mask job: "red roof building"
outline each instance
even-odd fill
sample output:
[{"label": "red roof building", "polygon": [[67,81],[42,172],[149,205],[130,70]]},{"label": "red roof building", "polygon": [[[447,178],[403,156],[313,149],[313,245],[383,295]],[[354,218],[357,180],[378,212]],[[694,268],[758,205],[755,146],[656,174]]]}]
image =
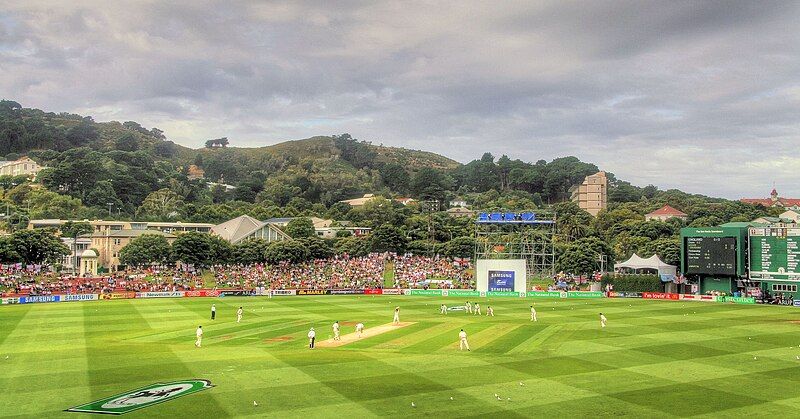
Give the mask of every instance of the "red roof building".
[{"label": "red roof building", "polygon": [[671,218],[678,218],[683,220],[687,220],[687,214],[681,211],[674,208],[667,204],[656,210],[645,215],[645,220],[656,220],[665,221]]},{"label": "red roof building", "polygon": [[788,209],[796,210],[800,209],[800,198],[787,198],[779,197],[776,189],[773,189],[770,194],[770,198],[744,198],[739,201],[741,202],[751,204],[759,205],[759,204],[765,207],[782,207]]}]

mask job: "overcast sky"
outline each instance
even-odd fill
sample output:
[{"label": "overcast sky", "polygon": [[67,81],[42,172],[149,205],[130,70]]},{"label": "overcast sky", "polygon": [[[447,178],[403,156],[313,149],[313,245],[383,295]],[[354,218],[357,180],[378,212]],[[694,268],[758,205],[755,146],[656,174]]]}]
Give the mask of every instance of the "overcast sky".
[{"label": "overcast sky", "polygon": [[286,140],[346,132],[374,143],[433,151],[466,163],[487,151],[528,161],[574,155],[631,182],[731,198],[767,196],[774,182],[782,196],[800,197],[800,2],[671,1],[497,2],[326,1],[312,2],[129,2],[27,1],[0,4],[0,96],[30,107],[92,115],[97,121],[130,120],[166,131],[169,140],[196,148],[209,139],[227,135],[235,146],[263,146]]}]

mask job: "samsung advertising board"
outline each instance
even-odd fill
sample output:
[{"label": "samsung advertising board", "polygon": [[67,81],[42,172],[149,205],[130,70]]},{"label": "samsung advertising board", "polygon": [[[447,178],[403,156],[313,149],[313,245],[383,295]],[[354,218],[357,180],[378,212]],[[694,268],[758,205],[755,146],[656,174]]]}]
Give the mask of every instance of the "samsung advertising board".
[{"label": "samsung advertising board", "polygon": [[477,290],[481,292],[511,292],[522,293],[526,292],[526,261],[522,259],[493,260],[487,259],[478,259],[476,265]]}]

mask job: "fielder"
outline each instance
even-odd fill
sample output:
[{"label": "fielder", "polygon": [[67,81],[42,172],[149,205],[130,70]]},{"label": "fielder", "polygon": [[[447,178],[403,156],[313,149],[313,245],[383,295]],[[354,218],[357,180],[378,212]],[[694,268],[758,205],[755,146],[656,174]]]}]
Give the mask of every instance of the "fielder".
[{"label": "fielder", "polygon": [[364,328],[364,324],[359,322],[356,326],[355,328],[356,328],[357,337],[360,338],[362,337]]},{"label": "fielder", "polygon": [[211,320],[215,320],[216,312],[215,304],[212,304],[211,311]]},{"label": "fielder", "polygon": [[467,335],[466,333],[462,328],[459,334],[460,344],[460,350],[464,351],[465,347],[469,352],[470,350],[467,340]]},{"label": "fielder", "polygon": [[601,328],[605,328],[606,327],[607,319],[601,312],[600,315],[600,320]]},{"label": "fielder", "polygon": [[465,304],[466,310],[467,313],[471,314],[472,312],[472,307],[471,303],[467,301]]},{"label": "fielder", "polygon": [[399,306],[397,306],[394,311],[393,324],[398,324],[400,323],[399,314]]},{"label": "fielder", "polygon": [[537,314],[535,309],[532,304],[530,307],[531,320],[532,322],[536,322],[538,321],[537,316]]},{"label": "fielder", "polygon": [[442,304],[440,308],[440,314],[447,314],[447,308],[445,304]]},{"label": "fielder", "polygon": [[474,311],[474,315],[481,315],[481,309],[479,303],[476,303],[475,306]]},{"label": "fielder", "polygon": [[487,306],[487,316],[491,316],[494,317],[494,312],[492,307],[491,306]]},{"label": "fielder", "polygon": [[312,327],[308,333],[309,343],[309,349],[314,349],[315,338],[316,334],[313,327]]},{"label": "fielder", "polygon": [[242,318],[243,312],[243,307],[242,309],[241,305],[237,311],[237,323],[240,323]]},{"label": "fielder", "polygon": [[196,339],[195,346],[198,348],[200,348],[203,334],[202,326],[198,326],[197,330],[196,331]]},{"label": "fielder", "polygon": [[338,321],[335,321],[333,325],[333,331],[334,335],[333,339],[336,341],[340,340],[340,329]]}]

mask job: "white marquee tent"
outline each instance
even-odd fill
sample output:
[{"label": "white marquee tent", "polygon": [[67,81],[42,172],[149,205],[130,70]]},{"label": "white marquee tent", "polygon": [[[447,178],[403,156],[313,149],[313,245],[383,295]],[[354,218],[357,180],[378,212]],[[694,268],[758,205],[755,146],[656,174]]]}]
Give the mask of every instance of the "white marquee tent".
[{"label": "white marquee tent", "polygon": [[634,253],[627,261],[615,264],[614,267],[615,270],[630,269],[634,271],[634,272],[642,270],[652,270],[657,271],[662,280],[671,280],[675,278],[677,270],[676,266],[665,263],[656,255],[654,255],[648,258],[643,258]]}]

